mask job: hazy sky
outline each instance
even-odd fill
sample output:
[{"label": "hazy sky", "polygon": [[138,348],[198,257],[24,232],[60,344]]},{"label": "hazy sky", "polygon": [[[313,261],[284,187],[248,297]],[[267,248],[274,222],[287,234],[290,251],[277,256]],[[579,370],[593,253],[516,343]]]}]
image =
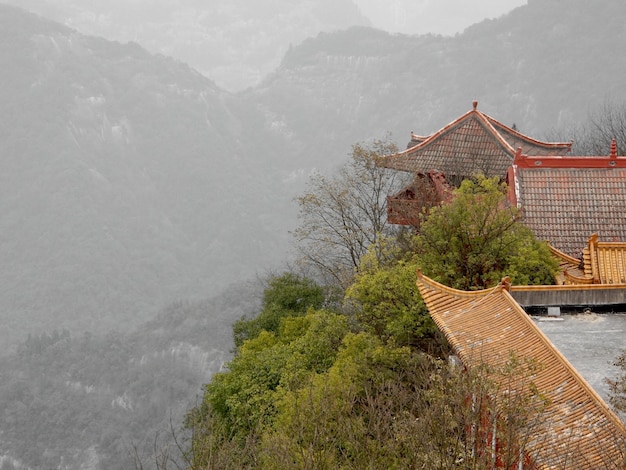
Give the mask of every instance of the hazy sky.
[{"label": "hazy sky", "polygon": [[486,18],[495,18],[519,6],[527,4],[527,0],[353,0],[358,4],[362,11],[373,23],[375,27],[393,32],[400,32],[410,34],[436,33],[450,35],[460,32],[467,27]]}]

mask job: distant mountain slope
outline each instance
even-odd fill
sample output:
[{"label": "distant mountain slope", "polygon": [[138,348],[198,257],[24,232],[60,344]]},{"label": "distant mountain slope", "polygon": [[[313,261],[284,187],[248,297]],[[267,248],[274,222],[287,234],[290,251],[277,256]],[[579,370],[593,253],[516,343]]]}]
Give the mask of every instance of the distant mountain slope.
[{"label": "distant mountain slope", "polygon": [[212,0],[208,1],[188,0],[165,1],[161,0],[103,0],[87,2],[80,0],[5,0],[5,1],[63,23],[87,34],[124,42],[134,41],[153,52],[158,52],[184,61],[229,90],[238,90],[255,84],[277,65],[290,43],[296,44],[323,31],[339,30],[354,25],[368,25],[368,21],[351,0]]},{"label": "distant mountain slope", "polygon": [[[0,283],[2,290],[0,297],[0,339],[21,340],[26,330],[49,331],[53,326],[81,331],[114,326],[131,327],[174,299],[204,298],[234,280],[254,275],[253,268],[273,264],[282,248],[267,209],[275,210],[267,188],[280,189],[279,175],[271,174],[261,180],[254,176],[265,167],[262,154],[249,159],[244,151],[241,119],[230,95],[185,65],[163,57],[152,56],[135,44],[122,45],[86,36],[13,7],[0,5],[0,110]],[[255,114],[241,109],[248,120]]]},{"label": "distant mountain slope", "polygon": [[612,0],[594,6],[582,1],[536,0],[499,19],[480,23],[455,38],[391,35],[364,27],[320,35],[288,50],[280,67],[257,87],[233,96],[185,65],[161,56],[153,56],[135,44],[120,44],[81,35],[75,31],[8,6],[0,6],[0,109],[0,195],[0,282],[1,339],[23,333],[35,325],[44,331],[52,325],[80,330],[104,328],[122,320],[132,326],[166,303],[179,298],[202,298],[234,280],[248,276],[287,257],[287,231],[297,224],[292,196],[303,191],[307,176],[313,168],[326,170],[344,161],[353,143],[390,133],[401,147],[408,141],[410,130],[420,134],[431,133],[468,110],[476,98],[482,111],[539,139],[554,128],[585,120],[588,112],[608,99],[618,102],[626,98],[621,78],[626,64],[621,58],[626,45],[626,3]]},{"label": "distant mountain slope", "polygon": [[403,146],[409,139],[409,131],[425,134],[435,131],[471,108],[472,99],[478,100],[480,109],[509,125],[515,124],[521,131],[540,138],[555,128],[566,128],[586,119],[590,110],[596,109],[606,101],[619,102],[626,99],[626,92],[621,79],[626,69],[623,52],[626,48],[626,3],[615,0],[605,0],[601,2],[535,0],[498,19],[480,22],[454,38],[430,36],[396,36],[365,28],[353,28],[346,31],[324,34],[290,50],[278,70],[245,96],[249,102],[280,122],[285,133],[300,140],[301,160],[332,163],[338,149],[349,148],[350,143],[392,132],[394,140]]},{"label": "distant mountain slope", "polygon": [[260,290],[251,284],[231,287],[219,295],[197,303],[177,302],[165,308],[152,320],[144,324],[134,333],[82,334],[72,335],[66,330],[31,336],[19,344],[15,354],[0,357],[0,437],[0,469],[82,469],[125,470],[141,467],[135,459],[140,458],[144,468],[159,468],[154,463],[159,454],[168,450],[174,460],[181,461],[172,431],[180,444],[187,441],[182,428],[184,417],[190,408],[196,405],[202,393],[202,385],[231,358],[230,351],[233,346],[230,326],[232,319],[259,310]]}]

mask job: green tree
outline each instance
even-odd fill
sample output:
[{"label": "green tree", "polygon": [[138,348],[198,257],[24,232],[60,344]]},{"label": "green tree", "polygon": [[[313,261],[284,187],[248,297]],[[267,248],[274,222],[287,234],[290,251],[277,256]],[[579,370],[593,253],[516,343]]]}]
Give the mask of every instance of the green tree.
[{"label": "green tree", "polygon": [[394,145],[383,141],[377,141],[369,146],[354,145],[351,160],[340,168],[332,178],[317,173],[310,178],[307,191],[298,198],[300,226],[295,230],[294,235],[298,242],[297,246],[302,264],[309,267],[327,283],[336,285],[344,289],[348,287],[352,281],[354,273],[358,271],[361,258],[376,241],[379,236],[388,234],[394,230],[387,222],[386,196],[398,189],[401,183],[399,172],[387,170],[375,164],[382,156],[393,153],[397,150]]},{"label": "green tree", "polygon": [[349,330],[347,316],[326,311],[310,309],[304,316],[283,317],[277,332],[261,331],[255,338],[246,340],[238,350],[236,355],[228,366],[228,370],[214,375],[211,383],[207,385],[203,402],[188,415],[187,425],[194,431],[191,460],[195,462],[193,468],[202,468],[207,458],[214,454],[233,450],[228,443],[236,442],[240,458],[254,460],[253,456],[257,438],[273,426],[277,404],[284,393],[299,388],[313,374],[322,373],[333,365],[343,338]]},{"label": "green tree", "polygon": [[310,279],[302,277],[290,272],[286,272],[281,275],[269,277],[268,285],[263,294],[262,310],[257,317],[251,319],[244,317],[235,322],[233,329],[234,342],[236,347],[240,347],[245,340],[254,338],[262,331],[267,331],[277,333],[281,319],[287,316],[302,315],[310,308],[320,308],[325,302],[325,293],[323,288]]},{"label": "green tree", "polygon": [[[388,258],[383,261],[372,252],[363,257],[360,270],[353,283],[346,292],[346,302],[362,327],[384,341],[391,341],[396,345],[426,346],[423,341],[433,337],[437,331],[416,286],[416,272],[419,267],[419,263],[416,257],[409,254],[403,256],[396,245],[392,243],[385,247],[379,248],[379,252],[386,253]],[[389,255],[390,250],[396,253]]]},{"label": "green tree", "polygon": [[537,241],[531,231],[519,222],[519,210],[507,204],[506,195],[506,185],[497,178],[486,178],[480,175],[472,179],[463,181],[459,189],[455,190],[455,196],[450,203],[435,207],[426,216],[416,240],[416,248],[420,264],[424,272],[438,281],[450,286],[465,290],[482,289],[493,285],[507,274],[515,284],[553,284],[558,265],[545,243]]},{"label": "green tree", "polygon": [[[325,373],[312,375],[309,384],[284,394],[278,403],[274,426],[262,435],[260,444],[263,468],[297,469],[372,468],[376,469],[405,468],[469,469],[495,468],[497,459],[507,464],[506,468],[512,468],[523,451],[524,440],[518,445],[519,438],[531,436],[539,422],[538,418],[546,403],[545,399],[535,392],[531,379],[535,368],[513,358],[497,370],[484,367],[465,370],[408,347],[395,347],[383,344],[376,336],[362,332],[345,336],[335,362]],[[528,393],[500,393],[503,399],[494,399],[498,393],[512,384]],[[497,456],[493,450],[490,439],[495,428],[498,438]]]}]

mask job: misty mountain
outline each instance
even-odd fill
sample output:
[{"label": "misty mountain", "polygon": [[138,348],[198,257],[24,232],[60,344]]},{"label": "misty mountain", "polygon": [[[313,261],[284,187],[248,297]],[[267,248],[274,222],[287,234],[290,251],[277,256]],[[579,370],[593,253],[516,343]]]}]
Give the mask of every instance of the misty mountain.
[{"label": "misty mountain", "polygon": [[259,289],[252,284],[234,286],[211,298],[200,302],[176,302],[163,309],[151,320],[132,333],[83,334],[75,335],[66,330],[55,330],[38,335],[31,335],[18,345],[14,354],[0,358],[0,468],[10,470],[33,468],[125,470],[135,468],[155,468],[153,462],[165,455],[182,462],[175,438],[183,446],[188,436],[182,428],[185,414],[202,397],[201,385],[230,358],[229,350],[233,347],[230,331],[231,319],[253,312],[259,305]]},{"label": "misty mountain", "polygon": [[[162,404],[178,405],[198,392],[198,382],[211,371],[196,367],[198,356],[222,361],[230,340],[227,324],[250,310],[230,307],[251,294],[240,291],[217,300],[212,296],[231,284],[288,259],[288,231],[298,223],[292,197],[304,190],[307,177],[314,168],[327,171],[346,160],[351,144],[387,135],[403,147],[411,130],[421,135],[433,132],[465,112],[476,98],[482,111],[537,138],[557,127],[566,130],[607,101],[620,104],[626,99],[623,87],[626,5],[616,0],[598,2],[535,0],[501,18],[483,22],[454,37],[392,35],[363,26],[321,34],[288,47],[279,67],[254,88],[235,94],[227,92],[184,63],[162,55],[153,55],[137,43],[120,43],[94,37],[7,5],[0,5],[0,183],[0,283],[0,343],[4,346],[0,369],[5,421],[16,427],[10,436],[3,426],[2,442],[20,443],[42,438],[33,424],[43,419],[50,430],[75,426],[66,445],[81,463],[92,458],[91,437],[109,449],[133,441],[164,419]],[[46,450],[55,466],[66,453],[44,439],[28,458],[38,463]],[[130,414],[121,406],[126,389],[133,400],[147,403]],[[136,423],[127,435],[127,418]],[[79,414],[72,404],[89,411]]]},{"label": "misty mountain", "polygon": [[381,0],[355,0],[366,16],[371,19],[373,26],[391,32],[401,32],[407,34],[425,34],[429,33],[451,35],[462,32],[465,28],[484,18],[496,18],[518,6],[525,4],[526,0],[482,0],[478,2],[471,2],[455,0],[396,0],[392,2]]},{"label": "misty mountain", "polygon": [[283,185],[280,173],[271,171],[262,153],[247,154],[246,122],[254,121],[252,112],[230,104],[231,96],[188,66],[165,57],[152,55],[135,44],[121,44],[82,35],[75,31],[8,6],[0,6],[0,106],[3,111],[0,126],[1,197],[0,266],[2,340],[14,342],[24,337],[26,331],[48,331],[54,327],[80,331],[114,327],[131,328],[155,313],[161,306],[178,299],[203,299],[236,280],[255,275],[255,270],[270,266],[284,250],[283,221],[267,212],[282,209],[266,203]]},{"label": "misty mountain", "polygon": [[353,28],[340,32],[320,34],[289,50],[279,68],[258,86],[243,93],[252,106],[259,106],[267,116],[273,116],[287,135],[299,140],[302,161],[332,160],[336,154],[333,149],[347,148],[352,142],[383,137],[388,131],[401,147],[408,143],[410,130],[422,135],[436,131],[471,108],[472,99],[478,100],[480,109],[509,125],[515,124],[520,131],[540,138],[555,129],[567,129],[586,120],[590,112],[596,110],[606,102],[621,103],[626,99],[626,93],[619,78],[626,70],[622,52],[626,46],[626,4],[617,0],[596,2],[547,0],[535,0],[495,20],[486,20],[453,37],[392,35],[366,28]]},{"label": "misty mountain", "polygon": [[287,258],[289,232],[296,224],[293,196],[302,191],[308,174],[314,169],[328,170],[345,159],[352,143],[390,135],[402,147],[411,130],[419,134],[431,133],[469,109],[474,98],[481,109],[504,122],[539,138],[552,129],[584,121],[589,111],[606,101],[624,101],[620,78],[626,65],[620,58],[626,41],[621,25],[626,19],[626,5],[614,0],[591,6],[579,0],[566,9],[558,0],[537,0],[498,19],[481,22],[456,37],[390,35],[370,28],[357,27],[335,33],[324,33],[289,48],[279,68],[256,87],[238,94],[228,93],[186,65],[163,56],[152,55],[135,43],[122,44],[86,36],[66,27],[7,6],[0,8],[2,27],[0,103],[4,112],[0,132],[3,225],[0,237],[0,274],[5,294],[0,299],[3,338],[18,340],[33,326],[47,332],[52,326],[80,331],[117,325],[131,328],[174,299],[202,299],[232,282],[253,275]]},{"label": "misty mountain", "polygon": [[209,1],[189,0],[162,1],[144,0],[127,1],[121,0],[108,0],[88,2],[80,0],[8,0],[7,2],[50,18],[86,34],[123,42],[134,41],[153,52],[170,56],[187,63],[228,90],[238,90],[255,84],[278,65],[290,43],[296,44],[323,31],[341,30],[353,25],[366,25],[370,23],[351,0],[213,0]]}]

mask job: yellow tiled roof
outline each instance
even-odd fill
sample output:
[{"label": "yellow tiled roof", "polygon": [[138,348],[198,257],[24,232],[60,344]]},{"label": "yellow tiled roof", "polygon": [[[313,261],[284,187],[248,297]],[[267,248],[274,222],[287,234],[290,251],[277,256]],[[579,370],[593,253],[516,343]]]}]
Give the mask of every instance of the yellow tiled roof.
[{"label": "yellow tiled roof", "polygon": [[563,276],[559,283],[576,284],[626,285],[626,242],[599,242],[597,233],[588,238],[588,243],[582,252],[582,261],[572,257],[555,248],[550,246],[552,252],[559,261],[559,266]]},{"label": "yellow tiled roof", "polygon": [[526,449],[539,468],[550,469],[556,468],[580,469],[625,468],[626,427],[542,332],[510,295],[505,285],[482,291],[464,292],[444,286],[418,273],[417,285],[435,322],[453,347],[463,363],[468,367],[477,366],[483,363],[496,366],[505,364],[512,352],[520,359],[534,359],[542,365],[533,380],[539,391],[546,394],[550,401],[542,415],[545,419]]},{"label": "yellow tiled roof", "polygon": [[595,283],[600,284],[626,284],[626,242],[602,242],[598,241],[598,236],[595,234],[588,239],[588,245],[583,251],[583,258],[585,274],[592,277]]},{"label": "yellow tiled roof", "polygon": [[589,284],[593,282],[591,278],[587,277],[581,266],[582,262],[578,259],[564,253],[548,243],[548,245],[553,255],[559,261],[559,271],[556,277],[558,285],[567,284]]}]

